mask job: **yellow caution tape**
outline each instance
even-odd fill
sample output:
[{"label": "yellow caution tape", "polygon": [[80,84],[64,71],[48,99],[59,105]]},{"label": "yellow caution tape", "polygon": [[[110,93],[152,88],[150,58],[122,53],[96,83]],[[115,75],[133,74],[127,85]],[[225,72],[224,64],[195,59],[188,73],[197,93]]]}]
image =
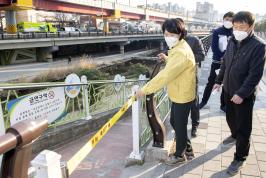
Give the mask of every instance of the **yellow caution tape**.
[{"label": "yellow caution tape", "polygon": [[99,142],[108,131],[120,118],[128,109],[136,99],[135,95],[134,97],[133,95],[122,107],[104,126],[82,147],[67,163],[67,165],[68,171],[70,176],[73,172],[82,161],[91,151]]}]

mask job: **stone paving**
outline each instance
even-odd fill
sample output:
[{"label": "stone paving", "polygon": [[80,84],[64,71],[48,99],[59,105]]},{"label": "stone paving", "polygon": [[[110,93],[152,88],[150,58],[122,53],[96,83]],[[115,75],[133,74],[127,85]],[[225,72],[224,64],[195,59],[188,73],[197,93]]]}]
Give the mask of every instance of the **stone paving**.
[{"label": "stone paving", "polygon": [[[121,121],[111,129],[109,133],[105,137],[88,156],[81,164],[70,178],[95,178],[99,177],[114,178],[154,178],[158,177],[165,178],[175,178],[179,177],[186,178],[222,178],[229,177],[226,172],[227,167],[233,159],[233,155],[235,150],[235,146],[229,147],[224,147],[221,143],[223,139],[230,135],[230,132],[225,119],[225,114],[219,110],[219,99],[220,93],[212,95],[206,107],[201,110],[201,122],[198,131],[198,137],[191,139],[196,157],[195,159],[191,161],[178,166],[168,166],[160,162],[146,162],[142,165],[137,165],[125,168],[124,163],[125,158],[129,155],[132,150],[132,144],[131,119],[126,119]],[[259,177],[266,178],[266,92],[264,84],[261,82],[261,89],[258,94],[254,109],[254,116],[251,143],[250,154],[247,160],[247,164],[235,178],[244,178]],[[209,54],[202,66],[201,70],[200,85],[199,90],[201,95],[207,80],[209,72],[211,54]],[[74,144],[71,144],[59,150],[65,160],[73,153],[78,150],[79,145],[85,142],[84,138]],[[187,133],[190,135],[190,128]]]}]

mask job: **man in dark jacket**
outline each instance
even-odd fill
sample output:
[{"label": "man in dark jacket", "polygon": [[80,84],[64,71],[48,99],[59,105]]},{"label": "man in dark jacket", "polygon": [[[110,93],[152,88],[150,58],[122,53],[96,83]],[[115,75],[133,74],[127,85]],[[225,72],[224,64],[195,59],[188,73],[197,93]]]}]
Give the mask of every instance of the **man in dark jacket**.
[{"label": "man in dark jacket", "polygon": [[253,108],[255,100],[255,90],[263,74],[265,59],[265,43],[254,34],[254,25],[255,19],[254,15],[246,11],[241,11],[236,14],[233,19],[233,33],[234,35],[230,41],[229,41],[227,49],[223,59],[219,74],[216,79],[216,83],[213,88],[215,90],[219,90],[221,84],[223,83],[226,106],[226,119],[231,132],[231,136],[225,139],[222,144],[226,145],[236,143],[236,150],[233,161],[226,171],[231,175],[237,174],[239,170],[243,167],[246,159],[249,153],[250,143],[250,138],[252,127],[252,122]]},{"label": "man in dark jacket", "polygon": [[[225,53],[229,37],[233,36],[232,35],[232,21],[234,13],[232,12],[227,12],[223,17],[223,26],[213,31],[212,40],[212,44],[211,46],[213,54],[213,61],[212,61],[210,73],[208,78],[208,82],[206,85],[201,102],[199,106],[200,109],[204,107],[207,103],[210,97],[213,86],[215,84],[216,72],[220,67],[221,63],[221,59]],[[225,111],[225,106],[223,96],[223,91],[220,98],[221,103],[221,107],[220,105],[221,110]]]},{"label": "man in dark jacket", "polygon": [[[199,38],[195,36],[190,35],[186,35],[185,39],[191,48],[195,57],[195,59],[197,66],[197,70],[199,65],[204,59],[205,57],[205,54],[203,44]],[[191,109],[191,116],[192,124],[191,135],[192,137],[196,137],[197,129],[199,125],[199,120],[200,116],[199,109],[199,105],[198,86],[198,78],[196,75],[196,99],[192,102]]]}]

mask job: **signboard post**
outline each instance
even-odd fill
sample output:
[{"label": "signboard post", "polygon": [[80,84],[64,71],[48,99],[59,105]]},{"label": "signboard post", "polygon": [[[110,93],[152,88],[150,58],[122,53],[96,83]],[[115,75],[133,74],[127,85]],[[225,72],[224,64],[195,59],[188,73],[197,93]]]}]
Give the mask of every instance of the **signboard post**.
[{"label": "signboard post", "polygon": [[87,78],[87,77],[83,75],[82,77],[81,75],[81,81],[83,84],[87,84],[87,85],[84,85],[83,88],[83,106],[85,110],[85,119],[89,120],[89,119],[93,118],[92,117],[89,112],[89,107],[88,92],[88,85]]}]

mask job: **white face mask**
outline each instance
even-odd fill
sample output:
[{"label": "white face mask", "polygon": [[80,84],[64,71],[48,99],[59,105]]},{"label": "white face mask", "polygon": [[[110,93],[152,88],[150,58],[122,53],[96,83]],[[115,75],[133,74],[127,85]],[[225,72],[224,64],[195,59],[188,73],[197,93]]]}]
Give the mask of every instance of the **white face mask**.
[{"label": "white face mask", "polygon": [[164,39],[165,37],[166,44],[167,44],[169,48],[171,48],[176,44],[178,43],[179,39],[178,37],[166,37],[165,35]]},{"label": "white face mask", "polygon": [[230,29],[234,26],[233,25],[231,21],[226,20],[222,22],[224,23],[223,24],[225,28]]},{"label": "white face mask", "polygon": [[248,32],[236,30],[233,30],[233,35],[234,33],[235,38],[237,41],[241,41],[248,37]]}]

